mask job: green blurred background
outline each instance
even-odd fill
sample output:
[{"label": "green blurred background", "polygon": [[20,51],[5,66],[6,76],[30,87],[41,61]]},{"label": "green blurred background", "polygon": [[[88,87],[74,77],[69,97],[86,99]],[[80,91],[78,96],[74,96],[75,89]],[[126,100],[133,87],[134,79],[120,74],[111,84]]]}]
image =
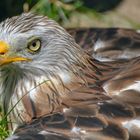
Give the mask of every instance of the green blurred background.
[{"label": "green blurred background", "polygon": [[0,20],[4,20],[5,18],[20,14],[20,13],[25,12],[32,11],[41,14],[49,16],[49,17],[54,19],[59,22],[62,26],[67,27],[119,27],[132,28],[139,29],[140,27],[140,0],[4,0],[0,2]]}]

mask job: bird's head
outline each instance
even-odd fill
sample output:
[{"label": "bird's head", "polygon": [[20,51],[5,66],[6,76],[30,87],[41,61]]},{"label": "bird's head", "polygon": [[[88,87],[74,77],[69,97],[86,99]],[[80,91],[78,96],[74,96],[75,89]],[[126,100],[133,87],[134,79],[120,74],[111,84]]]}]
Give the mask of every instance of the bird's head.
[{"label": "bird's head", "polygon": [[32,71],[32,73],[36,71],[42,71],[51,72],[56,71],[69,70],[71,65],[78,63],[83,62],[83,52],[80,47],[76,44],[73,38],[60,26],[54,21],[44,16],[35,15],[30,13],[26,13],[19,16],[14,17],[7,19],[0,24],[0,66],[1,68],[10,66],[11,68],[14,66],[18,67],[21,71],[24,70],[24,72]]},{"label": "bird's head", "polygon": [[70,78],[81,73],[81,69],[87,65],[86,61],[87,61],[88,56],[83,50],[83,49],[76,44],[74,39],[69,35],[65,29],[60,26],[54,21],[45,16],[36,15],[31,13],[26,13],[7,19],[0,24],[0,77],[1,75],[0,82],[0,93],[4,110],[7,110],[10,99],[11,101],[13,96],[13,102],[15,102],[15,98],[14,93],[20,94],[21,97],[24,93],[28,93],[24,91],[29,91],[37,85],[45,81],[49,81],[55,85],[60,85],[60,82],[64,84],[69,84],[75,78]]}]

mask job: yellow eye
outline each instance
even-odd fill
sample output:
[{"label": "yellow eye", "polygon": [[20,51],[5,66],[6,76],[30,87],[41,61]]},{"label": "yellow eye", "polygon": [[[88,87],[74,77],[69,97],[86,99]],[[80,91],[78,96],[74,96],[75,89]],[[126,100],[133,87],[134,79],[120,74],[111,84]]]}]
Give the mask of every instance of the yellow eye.
[{"label": "yellow eye", "polygon": [[41,41],[38,39],[37,39],[33,40],[33,41],[29,43],[27,47],[29,51],[33,53],[39,51],[41,47]]}]

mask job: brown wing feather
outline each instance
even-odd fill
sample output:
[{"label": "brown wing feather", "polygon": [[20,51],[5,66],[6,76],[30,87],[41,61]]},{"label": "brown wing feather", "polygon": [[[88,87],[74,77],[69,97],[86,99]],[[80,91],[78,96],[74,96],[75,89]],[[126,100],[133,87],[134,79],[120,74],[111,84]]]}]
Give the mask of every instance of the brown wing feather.
[{"label": "brown wing feather", "polygon": [[105,61],[107,60],[108,61],[126,59],[133,58],[139,56],[140,56],[140,33],[136,32],[135,30],[129,29],[111,28],[91,28],[89,29],[68,29],[68,31],[75,39],[77,43],[85,49],[88,50],[91,55],[98,60]]}]

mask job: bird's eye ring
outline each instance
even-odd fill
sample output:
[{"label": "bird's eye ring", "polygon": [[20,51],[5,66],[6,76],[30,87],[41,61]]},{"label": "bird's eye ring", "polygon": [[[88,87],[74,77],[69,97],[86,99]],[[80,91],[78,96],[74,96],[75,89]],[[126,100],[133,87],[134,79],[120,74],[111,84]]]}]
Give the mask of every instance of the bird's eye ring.
[{"label": "bird's eye ring", "polygon": [[34,53],[34,52],[38,52],[40,50],[41,46],[41,41],[38,39],[36,39],[34,40],[28,44],[27,48],[29,52]]}]

